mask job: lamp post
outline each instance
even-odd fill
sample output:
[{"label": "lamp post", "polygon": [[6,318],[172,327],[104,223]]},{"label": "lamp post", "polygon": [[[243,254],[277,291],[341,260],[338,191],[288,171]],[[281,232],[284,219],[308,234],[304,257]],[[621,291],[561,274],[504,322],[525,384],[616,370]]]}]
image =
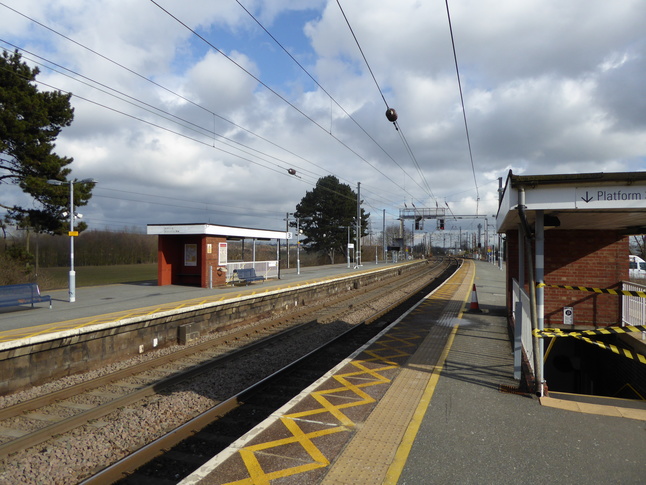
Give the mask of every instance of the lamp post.
[{"label": "lamp post", "polygon": [[350,266],[350,232],[351,226],[349,225],[347,226],[338,226],[339,229],[347,229],[347,242],[346,251],[347,267],[349,270]]},{"label": "lamp post", "polygon": [[[75,292],[75,281],[74,258],[74,238],[76,234],[74,230],[74,221],[75,217],[74,208],[74,189],[73,185],[76,183],[95,183],[94,179],[90,178],[76,181],[71,180],[69,181],[70,191],[70,199],[69,222],[70,230],[69,228],[70,244],[70,260],[69,283],[69,302],[73,303],[76,301]],[[66,182],[55,180],[48,180],[47,183],[51,185],[65,185]]]},{"label": "lamp post", "polygon": [[361,264],[361,234],[362,230],[361,209],[360,188],[360,181],[357,184],[357,210],[356,233],[356,251],[355,266],[360,268]]},{"label": "lamp post", "polygon": [[296,218],[297,224],[297,274],[300,275],[300,218],[298,217]]},{"label": "lamp post", "polygon": [[[296,220],[297,248],[297,274],[300,275],[300,217],[295,217]],[[288,219],[290,215],[295,216],[295,213],[287,213],[287,219]],[[289,226],[289,221],[288,224]]]},{"label": "lamp post", "polygon": [[346,249],[347,259],[347,267],[349,270],[350,266],[350,232],[351,226],[347,226],[347,245]]}]

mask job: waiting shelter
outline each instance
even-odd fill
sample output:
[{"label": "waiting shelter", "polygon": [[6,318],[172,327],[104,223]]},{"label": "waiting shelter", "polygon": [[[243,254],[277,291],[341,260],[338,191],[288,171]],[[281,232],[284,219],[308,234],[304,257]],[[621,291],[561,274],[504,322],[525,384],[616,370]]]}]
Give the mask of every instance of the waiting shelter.
[{"label": "waiting shelter", "polygon": [[[517,363],[524,353],[530,367],[541,370],[538,379],[542,381],[543,347],[532,341],[532,329],[595,330],[624,323],[637,324],[626,320],[622,296],[629,279],[629,235],[646,234],[646,172],[531,175],[515,175],[510,171],[501,193],[497,221],[497,231],[505,237],[507,270],[507,307],[517,335],[522,334],[522,353],[519,340],[516,347]],[[578,360],[571,359],[567,362],[576,368]]]},{"label": "waiting shelter", "polygon": [[[291,232],[286,232],[207,224],[148,224],[146,234],[158,236],[158,285],[194,285],[206,288],[231,282],[237,269],[253,268],[264,278],[279,277],[280,240],[291,239]],[[228,262],[228,241],[252,239],[254,244],[253,260],[249,262],[240,261]],[[277,240],[276,260],[259,262],[255,260],[255,241],[264,241]]]}]

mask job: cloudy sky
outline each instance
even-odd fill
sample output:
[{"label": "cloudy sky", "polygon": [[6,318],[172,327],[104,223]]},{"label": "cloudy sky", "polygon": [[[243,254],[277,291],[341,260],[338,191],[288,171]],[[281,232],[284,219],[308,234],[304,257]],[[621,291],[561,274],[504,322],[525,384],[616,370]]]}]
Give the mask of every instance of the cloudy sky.
[{"label": "cloudy sky", "polygon": [[[498,179],[511,171],[521,174],[639,171],[646,169],[646,10],[642,0],[451,0],[449,5],[464,102],[463,113],[445,2],[441,0],[59,0],[5,0],[0,3],[0,48],[20,50],[25,61],[41,69],[39,90],[71,91],[76,120],[59,136],[56,153],[74,158],[72,177],[98,179],[93,198],[83,212],[92,229],[144,228],[147,223],[203,222],[269,229],[284,229],[284,219],[320,177],[332,174],[355,189],[360,181],[364,208],[373,215],[373,230],[381,230],[383,210],[390,225],[404,206],[449,208],[452,214],[493,215],[497,210]],[[8,205],[25,199],[9,185],[0,186],[1,202]],[[399,131],[384,116],[388,106],[397,110]],[[436,225],[428,221],[424,230],[433,231]]]}]

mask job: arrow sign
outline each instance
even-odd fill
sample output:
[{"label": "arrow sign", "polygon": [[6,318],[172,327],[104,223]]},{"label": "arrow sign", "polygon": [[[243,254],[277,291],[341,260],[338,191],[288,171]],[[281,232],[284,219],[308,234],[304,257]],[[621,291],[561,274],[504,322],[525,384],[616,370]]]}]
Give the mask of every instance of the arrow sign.
[{"label": "arrow sign", "polygon": [[585,197],[581,197],[581,198],[584,202],[588,203],[594,199],[594,198],[589,196],[588,193],[588,191],[585,192]]}]

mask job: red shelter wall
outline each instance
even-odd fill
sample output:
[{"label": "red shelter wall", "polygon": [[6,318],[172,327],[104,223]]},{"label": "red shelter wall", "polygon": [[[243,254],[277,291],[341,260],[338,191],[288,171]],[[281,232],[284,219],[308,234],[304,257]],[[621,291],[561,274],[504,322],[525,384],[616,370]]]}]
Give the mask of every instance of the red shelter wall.
[{"label": "red shelter wall", "polygon": [[179,285],[193,285],[208,288],[210,268],[213,267],[212,276],[214,285],[225,284],[226,280],[226,273],[217,271],[219,264],[219,255],[218,246],[220,242],[226,242],[226,238],[222,236],[192,235],[159,235],[158,240],[158,282],[160,286],[172,284]]}]

